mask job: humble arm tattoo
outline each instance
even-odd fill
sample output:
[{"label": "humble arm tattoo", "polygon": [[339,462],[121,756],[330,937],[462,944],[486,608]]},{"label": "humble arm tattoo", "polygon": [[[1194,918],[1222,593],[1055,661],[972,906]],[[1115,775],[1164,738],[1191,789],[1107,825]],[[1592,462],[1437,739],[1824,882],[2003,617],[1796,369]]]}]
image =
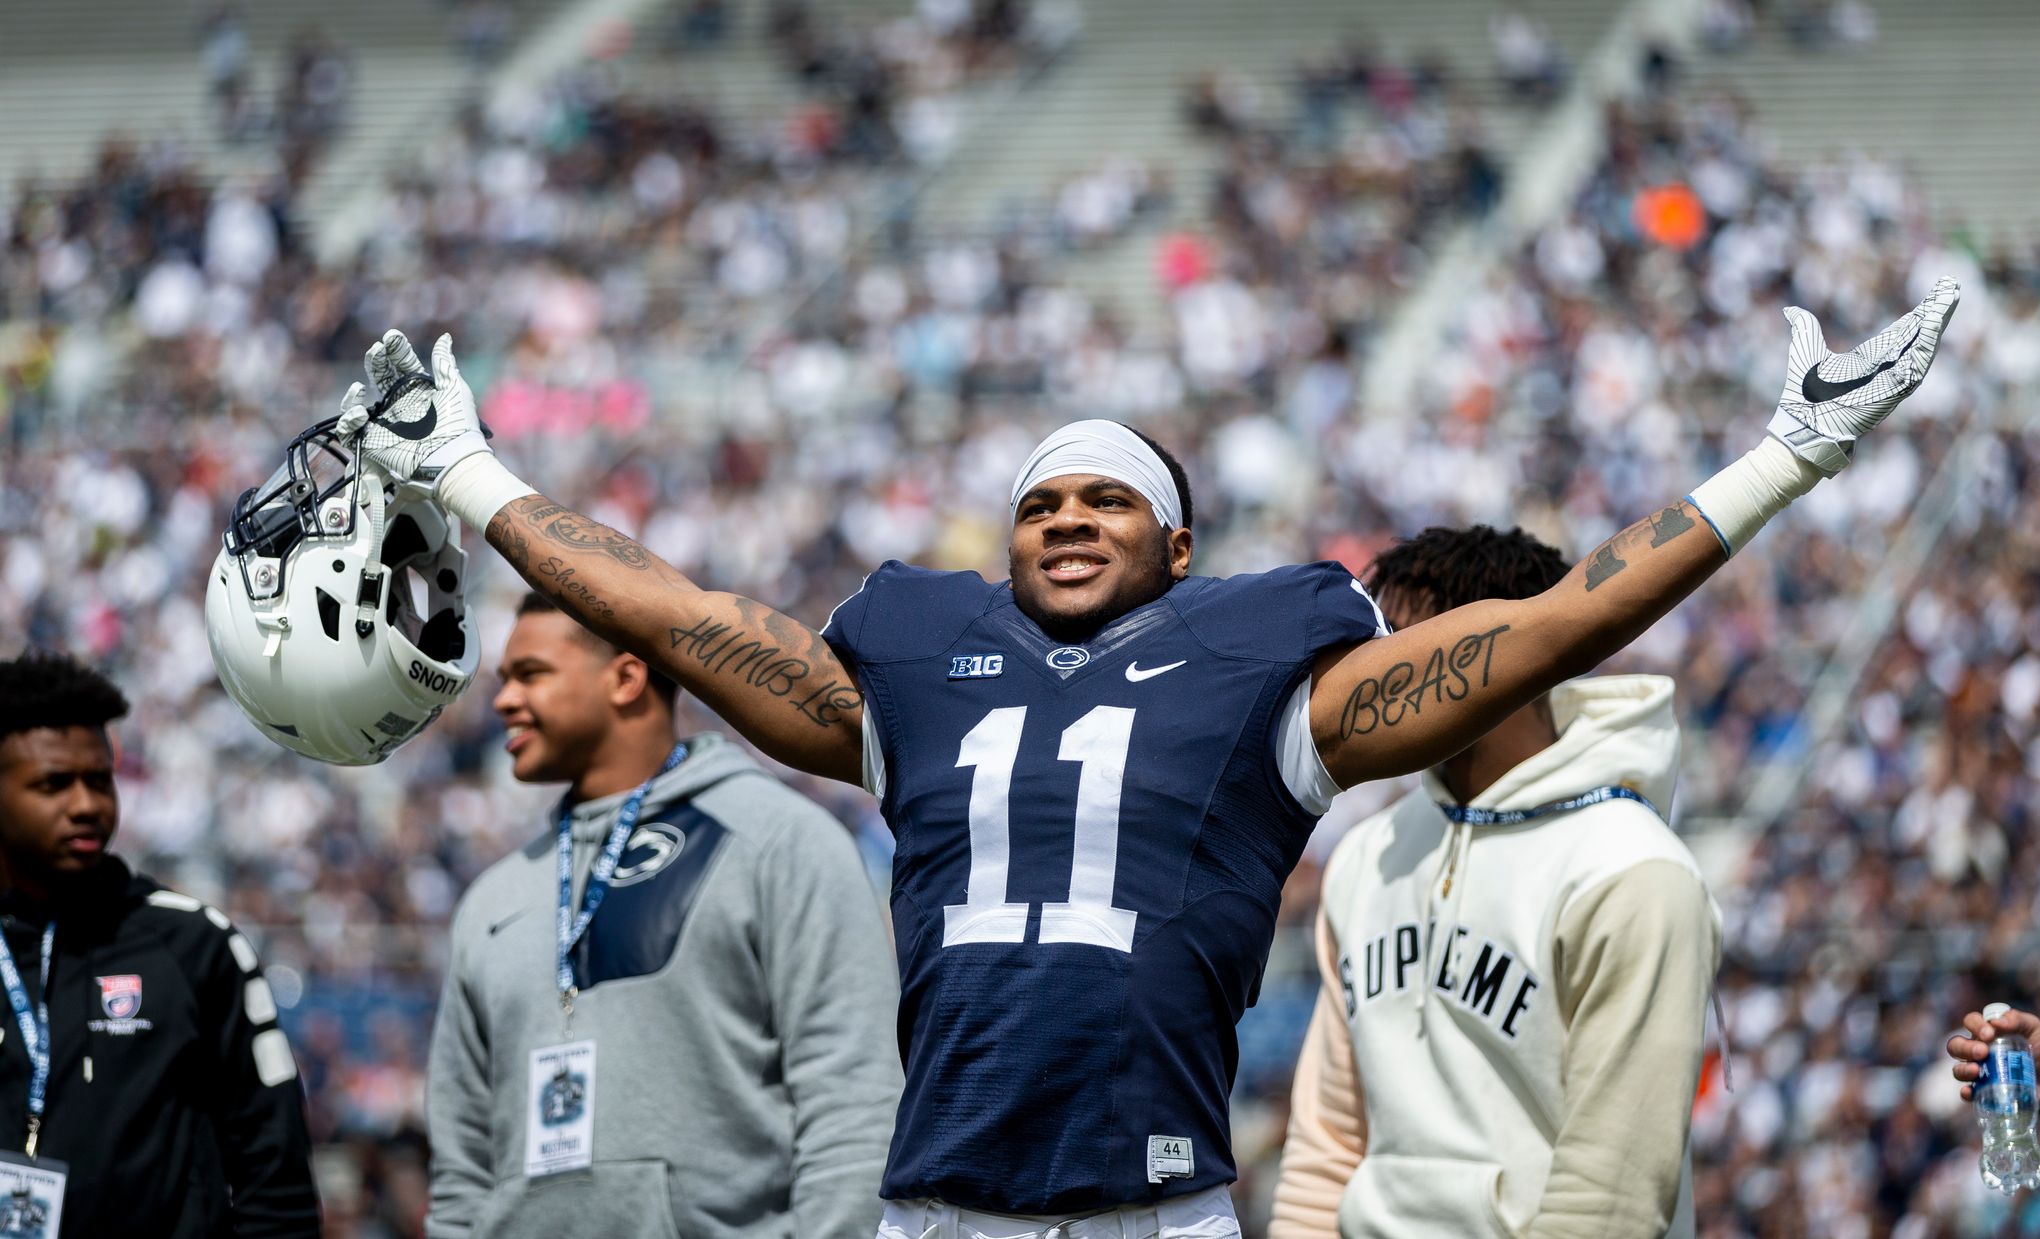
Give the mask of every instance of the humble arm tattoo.
[{"label": "humble arm tattoo", "polygon": [[536,591],[594,632],[667,673],[770,754],[797,766],[855,782],[861,778],[861,698],[854,678],[817,631],[755,600],[704,590],[628,536],[537,494],[508,503],[488,524],[486,538]]},{"label": "humble arm tattoo", "polygon": [[[750,599],[733,600],[744,622],[734,623],[705,618],[688,627],[671,626],[667,639],[676,658],[692,662],[709,674],[724,676],[776,698],[789,700],[802,717],[817,726],[828,727],[844,722],[845,712],[861,704],[861,697],[819,634]],[[835,667],[838,674],[816,674],[816,666]]]}]

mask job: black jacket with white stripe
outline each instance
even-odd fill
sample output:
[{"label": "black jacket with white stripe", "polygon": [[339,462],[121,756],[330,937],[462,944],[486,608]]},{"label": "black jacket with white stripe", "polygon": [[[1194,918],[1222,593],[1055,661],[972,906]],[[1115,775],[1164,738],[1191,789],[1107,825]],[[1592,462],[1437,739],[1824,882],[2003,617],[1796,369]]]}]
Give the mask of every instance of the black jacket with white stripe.
[{"label": "black jacket with white stripe", "polygon": [[[318,1235],[319,1219],[301,1085],[253,948],[220,912],[107,859],[57,903],[48,1000],[53,1062],[37,1156],[68,1164],[61,1239],[132,1235],[193,1239]],[[0,1002],[0,1148],[19,1152],[25,1141],[30,1063],[13,1010]],[[33,1003],[40,993],[41,911],[31,914],[12,896],[0,896],[0,925]]]}]

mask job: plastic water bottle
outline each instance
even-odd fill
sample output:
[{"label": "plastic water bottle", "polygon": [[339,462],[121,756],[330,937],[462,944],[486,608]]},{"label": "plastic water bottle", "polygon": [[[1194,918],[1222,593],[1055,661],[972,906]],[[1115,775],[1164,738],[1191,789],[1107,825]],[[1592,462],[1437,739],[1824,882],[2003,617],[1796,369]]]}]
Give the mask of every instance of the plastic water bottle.
[{"label": "plastic water bottle", "polygon": [[[1988,1057],[1980,1065],[1981,1074],[1974,1087],[1974,1102],[1982,1132],[1981,1177],[1990,1188],[2008,1194],[2040,1185],[2040,1147],[2035,1138],[2036,1112],[2040,1112],[2040,1092],[2037,1088],[2033,1051],[2023,1036],[2001,1033],[1988,1044]],[[1982,1013],[1987,1020],[2010,1011],[2008,1004],[1996,1003],[1987,1006]]]}]

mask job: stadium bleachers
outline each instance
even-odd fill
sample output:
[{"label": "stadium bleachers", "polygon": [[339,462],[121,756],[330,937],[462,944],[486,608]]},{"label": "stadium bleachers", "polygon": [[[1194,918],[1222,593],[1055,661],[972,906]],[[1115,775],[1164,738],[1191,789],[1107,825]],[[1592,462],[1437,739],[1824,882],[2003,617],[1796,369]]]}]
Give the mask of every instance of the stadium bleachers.
[{"label": "stadium bleachers", "polygon": [[1815,161],[1838,150],[1854,150],[1901,161],[1932,203],[1942,228],[1974,234],[1983,244],[2030,239],[2040,181],[2032,160],[2007,157],[2028,142],[2031,99],[2029,68],[2040,53],[2040,33],[2032,26],[2030,8],[2016,0],[1988,0],[1951,6],[1921,6],[1878,0],[1861,8],[1870,21],[1839,37],[1818,27],[1798,34],[1772,26],[1767,37],[1705,66],[1702,79],[1726,84],[1760,105],[1781,157],[1790,162]]},{"label": "stadium bleachers", "polygon": [[[473,59],[462,54],[458,7],[398,0],[368,0],[339,9],[310,0],[206,4],[191,0],[80,0],[62,5],[28,5],[9,11],[0,45],[0,110],[30,123],[10,124],[0,136],[0,183],[12,185],[25,175],[76,176],[108,135],[123,134],[140,143],[174,139],[212,176],[260,172],[274,159],[272,143],[231,139],[222,127],[214,75],[237,69],[263,128],[272,123],[292,50],[316,35],[341,49],[350,79],[349,135],[374,145],[394,126],[417,126],[460,91]],[[499,12],[510,34],[524,32],[560,0],[487,0],[486,7]],[[218,35],[222,23],[239,35]]]},{"label": "stadium bleachers", "polygon": [[[1223,145],[1200,141],[1187,119],[1186,85],[1210,75],[1251,96],[1257,122],[1284,128],[1301,106],[1299,72],[1361,49],[1406,65],[1431,56],[1452,72],[1452,105],[1502,149],[1510,149],[1537,120],[1538,110],[1511,107],[1487,53],[1489,8],[1471,5],[1383,5],[1358,22],[1350,4],[1316,0],[1285,4],[1277,16],[1244,4],[1124,0],[1086,10],[1081,48],[1062,72],[952,163],[928,196],[925,225],[939,232],[981,231],[1014,205],[1032,202],[1048,186],[1110,158],[1135,160],[1164,173],[1182,193],[1178,208],[1120,245],[1106,247],[1070,272],[1073,284],[1091,296],[1110,301],[1138,322],[1155,323],[1167,315],[1160,288],[1152,277],[1156,228],[1207,223],[1201,186],[1218,170]],[[1570,0],[1537,9],[1561,55],[1575,63],[1589,53],[1618,5],[1617,0]]]}]

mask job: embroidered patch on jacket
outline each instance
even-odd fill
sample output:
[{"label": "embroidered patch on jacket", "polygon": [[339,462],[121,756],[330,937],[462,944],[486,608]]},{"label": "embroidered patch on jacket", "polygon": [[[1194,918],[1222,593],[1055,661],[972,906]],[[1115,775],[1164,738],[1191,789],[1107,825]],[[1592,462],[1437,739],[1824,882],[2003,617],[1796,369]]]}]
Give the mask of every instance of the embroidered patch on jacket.
[{"label": "embroidered patch on jacket", "polygon": [[135,973],[96,977],[100,988],[102,1009],[107,1018],[90,1020],[87,1025],[89,1031],[118,1036],[130,1036],[153,1029],[152,1021],[139,1017],[143,996],[142,978]]},{"label": "embroidered patch on jacket", "polygon": [[100,988],[102,1008],[108,1018],[118,1020],[131,1019],[139,1013],[142,1000],[142,979],[138,974],[123,974],[96,978]]}]

